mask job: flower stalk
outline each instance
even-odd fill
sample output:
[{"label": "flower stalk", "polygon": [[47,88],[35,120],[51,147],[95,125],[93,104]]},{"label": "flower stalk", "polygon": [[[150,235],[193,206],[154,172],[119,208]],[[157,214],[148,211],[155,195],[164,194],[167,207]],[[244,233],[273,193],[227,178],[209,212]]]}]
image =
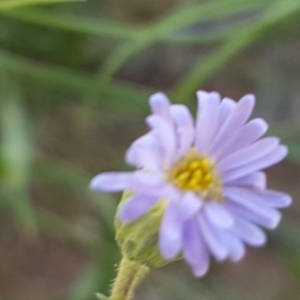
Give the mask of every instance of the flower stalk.
[{"label": "flower stalk", "polygon": [[100,295],[100,299],[115,300],[132,300],[135,292],[138,286],[147,274],[149,272],[149,268],[147,266],[139,264],[138,262],[130,260],[124,255],[118,267],[118,273],[116,278],[113,284],[111,292],[111,297],[107,298]]}]

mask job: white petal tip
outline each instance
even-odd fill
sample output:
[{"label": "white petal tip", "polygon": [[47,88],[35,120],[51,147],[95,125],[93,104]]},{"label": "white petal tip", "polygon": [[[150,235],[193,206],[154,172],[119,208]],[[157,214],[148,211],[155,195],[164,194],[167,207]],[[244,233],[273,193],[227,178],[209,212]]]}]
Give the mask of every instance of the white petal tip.
[{"label": "white petal tip", "polygon": [[254,102],[256,98],[254,94],[246,94],[243,98],[248,100],[249,101]]},{"label": "white petal tip", "polygon": [[150,105],[154,108],[158,105],[162,104],[160,103],[166,104],[170,104],[169,100],[167,96],[167,95],[162,92],[158,92],[154,94],[153,94],[149,97],[149,101]]},{"label": "white petal tip", "polygon": [[240,262],[244,257],[245,255],[244,254],[238,257],[236,257],[229,259],[232,261],[230,262],[236,263]]},{"label": "white petal tip", "polygon": [[146,118],[145,120],[147,125],[152,129],[156,126],[157,122],[157,120],[160,118],[156,115],[151,115],[147,117]]},{"label": "white petal tip", "polygon": [[253,247],[261,247],[265,245],[267,241],[265,240],[260,240],[262,241],[257,241],[256,244],[252,244]]},{"label": "white petal tip", "polygon": [[252,110],[255,104],[256,100],[255,95],[253,94],[247,94],[241,98],[240,101],[242,102],[246,102],[245,104]]},{"label": "white petal tip", "polygon": [[279,224],[281,220],[281,215],[279,212],[277,216],[273,218],[272,222],[270,223],[268,228],[271,229],[275,229]]},{"label": "white petal tip", "polygon": [[196,92],[197,98],[199,99],[203,98],[207,98],[209,95],[209,93],[205,91],[201,90],[200,90]]},{"label": "white petal tip", "polygon": [[101,180],[102,174],[98,174],[100,175],[95,176],[91,181],[89,185],[89,187],[91,190],[102,191],[103,191],[103,188],[101,184]]},{"label": "white petal tip", "polygon": [[132,173],[128,172],[108,172],[106,173],[102,173],[98,175],[93,178],[90,184],[90,188],[93,190],[101,191],[106,192],[116,192],[121,191],[127,188],[128,183]]},{"label": "white petal tip", "polygon": [[281,206],[283,209],[283,207],[287,207],[291,205],[292,203],[292,197],[288,195],[286,195],[286,198],[285,196],[284,201]]},{"label": "white petal tip", "polygon": [[194,269],[193,268],[193,273],[195,277],[202,277],[207,274],[208,270],[208,267],[204,269],[198,269],[200,270]]},{"label": "white petal tip", "polygon": [[255,122],[259,124],[262,129],[261,130],[262,132],[266,132],[268,130],[269,126],[267,122],[263,119],[261,118],[256,118],[258,119],[254,119],[253,122]]}]

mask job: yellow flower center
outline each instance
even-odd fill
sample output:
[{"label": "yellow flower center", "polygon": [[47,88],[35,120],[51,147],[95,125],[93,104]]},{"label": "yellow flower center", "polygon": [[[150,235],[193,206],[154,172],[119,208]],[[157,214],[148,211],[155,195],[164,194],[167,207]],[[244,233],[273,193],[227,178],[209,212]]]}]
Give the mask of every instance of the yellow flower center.
[{"label": "yellow flower center", "polygon": [[214,169],[214,162],[207,157],[199,155],[195,149],[196,148],[192,148],[187,152],[186,156],[174,165],[172,167],[168,172],[168,181],[171,182],[181,190],[186,191],[190,190],[198,194],[204,200],[210,200],[221,201],[223,198],[222,190],[222,186],[220,176]]}]

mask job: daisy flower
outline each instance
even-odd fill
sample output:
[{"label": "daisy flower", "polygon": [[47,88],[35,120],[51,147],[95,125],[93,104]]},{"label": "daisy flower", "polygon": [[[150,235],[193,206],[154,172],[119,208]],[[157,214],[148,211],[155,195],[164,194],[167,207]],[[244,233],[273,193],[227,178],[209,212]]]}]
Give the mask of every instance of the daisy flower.
[{"label": "daisy flower", "polygon": [[254,95],[246,95],[236,102],[229,98],[222,99],[217,92],[197,91],[198,109],[195,121],[185,105],[172,105],[165,94],[157,93],[151,96],[149,101],[152,112],[146,119],[150,131],[132,143],[126,154],[126,161],[137,169],[132,172],[110,172],[97,175],[91,182],[91,188],[99,191],[112,192],[127,190],[134,192],[133,196],[121,207],[117,216],[121,222],[130,223],[139,219],[160,201],[164,201],[164,211],[159,231],[158,244],[161,257],[167,261],[172,260],[181,255],[190,266],[195,276],[202,276],[208,271],[211,255],[218,261],[226,260],[239,261],[245,255],[245,244],[252,246],[263,246],[267,238],[261,227],[273,229],[278,225],[281,215],[278,209],[288,206],[292,201],[290,195],[266,188],[266,175],[262,170],[281,161],[288,153],[287,147],[281,144],[277,137],[262,137],[269,127],[264,120],[259,118],[248,121],[255,104]]}]

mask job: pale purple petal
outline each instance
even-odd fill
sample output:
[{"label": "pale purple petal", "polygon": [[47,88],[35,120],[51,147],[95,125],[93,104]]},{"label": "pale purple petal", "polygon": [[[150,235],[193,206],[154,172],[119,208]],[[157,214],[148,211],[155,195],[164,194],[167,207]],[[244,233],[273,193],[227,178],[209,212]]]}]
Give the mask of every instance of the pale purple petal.
[{"label": "pale purple petal", "polygon": [[199,214],[197,219],[205,241],[208,247],[215,258],[216,260],[220,261],[224,260],[227,256],[228,254],[228,250],[226,246],[222,242],[222,238],[219,230],[216,229],[206,217],[205,214]]},{"label": "pale purple petal", "polygon": [[118,214],[118,217],[123,223],[132,222],[138,219],[150,210],[160,199],[156,197],[152,197],[147,195],[137,195],[123,204]]},{"label": "pale purple petal", "polygon": [[182,194],[173,184],[169,183],[165,183],[164,188],[163,194],[165,198],[176,201],[178,203],[180,203],[180,199],[182,198]]},{"label": "pale purple petal", "polygon": [[177,144],[175,132],[173,127],[166,122],[165,120],[160,117],[151,115],[153,116],[151,116],[147,117],[146,121],[153,130],[159,141],[161,145],[163,152],[165,160],[168,163],[172,163],[174,159],[176,151]]},{"label": "pale purple petal", "polygon": [[139,167],[142,168],[149,170],[149,171],[162,172],[163,168],[163,159],[161,154],[157,151],[153,151],[153,149],[145,148],[139,148],[141,149],[137,149],[136,155],[139,163]]},{"label": "pale purple petal", "polygon": [[236,107],[237,103],[233,100],[229,98],[226,97],[221,101],[219,115],[219,120],[218,127],[220,128],[224,123],[227,119],[227,118],[231,116],[232,113]]},{"label": "pale purple petal", "polygon": [[287,147],[282,145],[280,145],[269,154],[255,161],[248,164],[244,165],[241,167],[225,173],[222,178],[223,178],[223,183],[231,182],[232,181],[241,177],[243,177],[253,172],[266,168],[279,162],[280,161],[287,155],[288,151]]},{"label": "pale purple petal", "polygon": [[271,214],[268,214],[268,210],[265,214],[259,213],[258,213],[246,207],[233,202],[228,202],[225,204],[228,209],[233,215],[238,216],[243,219],[259,225],[270,229],[274,229],[280,220],[281,216],[281,214],[277,211],[274,215],[274,210],[271,211]]},{"label": "pale purple petal", "polygon": [[254,195],[256,195],[259,197],[261,197],[261,199],[266,206],[270,207],[279,208],[283,208],[288,206],[291,204],[292,200],[291,196],[285,193],[273,190],[270,190],[268,189],[263,191],[253,190]]},{"label": "pale purple petal", "polygon": [[134,173],[132,172],[108,172],[106,173],[102,173],[98,175],[93,178],[90,184],[90,188],[94,190],[106,192],[116,192],[121,191],[127,189]]},{"label": "pale purple petal", "polygon": [[228,171],[256,161],[257,160],[265,156],[275,149],[279,143],[279,139],[274,137],[267,137],[256,142],[246,147],[234,152],[226,157],[220,160],[217,165],[217,169],[221,172],[226,172]]},{"label": "pale purple petal", "polygon": [[268,124],[262,119],[258,118],[250,121],[241,128],[236,137],[227,147],[228,148],[223,149],[222,153],[220,153],[220,157],[224,157],[233,152],[234,151],[238,150],[247,146],[250,145],[263,135],[267,130],[268,128]]},{"label": "pale purple petal", "polygon": [[172,118],[175,122],[175,124],[179,127],[181,127],[186,128],[195,126],[194,125],[194,123],[193,118],[188,108],[184,105],[179,104],[175,104],[175,105],[170,106],[170,111]]},{"label": "pale purple petal", "polygon": [[214,92],[209,94],[202,91],[197,91],[198,103],[198,110],[196,123],[196,127],[195,146],[199,153],[205,153],[208,149],[210,143],[217,129],[219,121],[219,117],[220,95]]},{"label": "pale purple petal", "polygon": [[233,217],[223,204],[220,204],[214,201],[210,201],[205,204],[204,208],[204,212],[211,223],[212,223],[216,226],[222,228],[227,228],[232,226],[234,222],[234,218]]},{"label": "pale purple petal", "polygon": [[159,244],[160,252],[163,258],[167,260],[174,259],[180,252],[182,248],[182,229],[183,223],[180,217],[180,211],[178,211],[178,206],[175,201],[171,201],[165,211],[162,221],[159,234]]},{"label": "pale purple petal", "polygon": [[222,239],[223,243],[227,246],[228,252],[228,257],[231,261],[236,262],[243,258],[245,254],[245,247],[242,241],[231,233],[228,229],[227,231],[224,231],[222,235]]},{"label": "pale purple petal", "polygon": [[183,105],[172,105],[170,108],[171,114],[177,128],[177,131],[179,143],[177,153],[177,159],[178,159],[185,155],[187,151],[191,148],[194,141],[194,136],[195,132],[194,128],[193,119],[187,107]]},{"label": "pale purple petal", "polygon": [[267,179],[266,178],[266,174],[263,172],[256,172],[245,176],[226,183],[227,186],[239,186],[252,187],[257,189],[261,189],[261,190],[266,188]]},{"label": "pale purple petal", "polygon": [[149,101],[153,114],[154,114],[161,117],[168,123],[171,125],[173,125],[173,124],[169,108],[170,108],[170,102],[168,98],[164,93],[160,92],[158,92],[149,97]]},{"label": "pale purple petal", "polygon": [[237,132],[239,132],[241,128],[251,115],[255,103],[255,99],[253,95],[246,95],[238,102],[236,107],[231,114],[226,120],[217,133],[213,139],[209,149],[211,154],[212,154],[217,158],[222,152],[236,137]]},{"label": "pale purple petal", "polygon": [[225,187],[224,189],[224,193],[229,201],[236,203],[246,208],[249,212],[258,216],[264,220],[268,228],[275,228],[279,222],[281,217],[280,213],[276,210],[266,206],[263,203],[259,202],[255,199],[243,188]]},{"label": "pale purple petal", "polygon": [[126,155],[126,162],[138,168],[145,168],[149,170],[153,170],[158,172],[162,170],[163,158],[161,149],[157,139],[154,133],[150,132],[133,142],[129,149],[127,150]]},{"label": "pale purple petal", "polygon": [[234,227],[231,230],[232,233],[241,239],[246,243],[252,246],[261,246],[265,244],[266,242],[266,236],[264,232],[258,227],[240,218],[236,218],[236,223]]},{"label": "pale purple petal", "polygon": [[280,192],[271,190],[266,190],[262,192],[258,191],[255,192],[258,194],[263,194],[263,196],[268,206],[271,205],[274,207],[281,208],[289,206],[292,202],[292,197],[289,195],[285,193]]},{"label": "pale purple petal", "polygon": [[182,128],[178,128],[178,135],[179,145],[178,150],[176,155],[176,159],[177,161],[184,157],[188,151],[192,146],[194,142],[195,134],[195,132],[193,128],[185,128],[187,129]]},{"label": "pale purple petal", "polygon": [[134,173],[133,174],[131,180],[127,188],[134,191],[138,191],[142,193],[152,194],[161,193],[164,188],[165,188],[165,184],[163,179],[156,175],[148,172],[142,171],[138,171]]},{"label": "pale purple petal", "polygon": [[203,205],[203,201],[192,192],[186,192],[182,197],[178,203],[178,210],[180,213],[180,218],[183,220],[190,218],[196,214]]},{"label": "pale purple petal", "polygon": [[138,168],[144,168],[150,171],[161,172],[163,167],[163,160],[161,154],[153,149],[140,146],[136,146],[128,150],[127,154],[126,161],[132,165],[136,166]]},{"label": "pale purple petal", "polygon": [[184,257],[187,262],[191,267],[195,276],[198,277],[205,275],[208,270],[210,261],[209,260],[209,254],[206,245],[204,241],[200,230],[197,223],[194,219],[189,219],[184,223],[183,230],[183,253]]}]

